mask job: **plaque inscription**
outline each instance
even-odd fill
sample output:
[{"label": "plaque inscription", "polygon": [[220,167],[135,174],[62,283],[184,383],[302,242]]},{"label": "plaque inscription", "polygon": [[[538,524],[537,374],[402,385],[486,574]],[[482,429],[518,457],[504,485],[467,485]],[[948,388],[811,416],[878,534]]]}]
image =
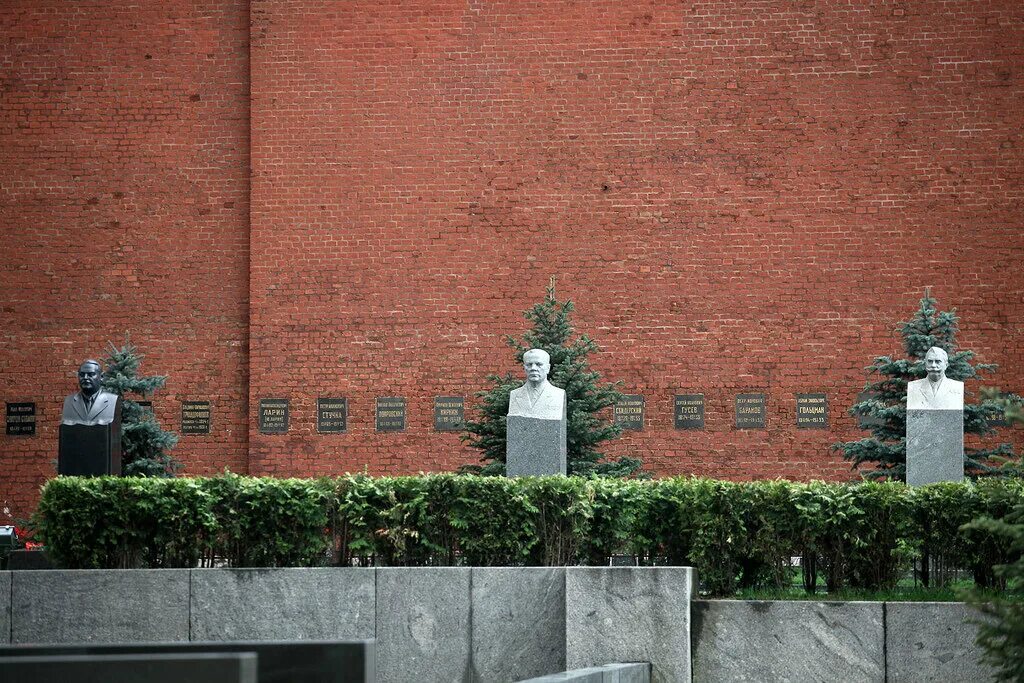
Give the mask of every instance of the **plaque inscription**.
[{"label": "plaque inscription", "polygon": [[645,409],[644,398],[642,395],[623,395],[622,400],[613,407],[614,422],[625,430],[642,430],[644,425],[644,413]]},{"label": "plaque inscription", "polygon": [[377,397],[376,402],[376,432],[404,431],[406,424],[406,399],[402,397]]},{"label": "plaque inscription", "polygon": [[211,426],[211,405],[209,401],[182,401],[181,428],[181,434],[209,434]]},{"label": "plaque inscription", "polygon": [[347,431],[347,398],[326,398],[320,397],[317,402],[317,432],[322,433],[343,433]]},{"label": "plaque inscription", "polygon": [[827,397],[825,393],[796,394],[796,425],[798,429],[828,429],[828,420]]},{"label": "plaque inscription", "polygon": [[27,436],[34,436],[36,432],[36,404],[33,402],[8,402],[6,405],[6,435]]},{"label": "plaque inscription", "polygon": [[464,420],[464,399],[460,396],[437,396],[434,402],[434,431],[462,431]]},{"label": "plaque inscription", "polygon": [[259,432],[267,434],[287,433],[289,424],[289,399],[274,399],[261,399],[259,403]]},{"label": "plaque inscription", "polygon": [[676,429],[699,430],[704,429],[704,417],[705,407],[703,394],[688,394],[684,395],[675,395],[674,400],[674,425]]},{"label": "plaque inscription", "polygon": [[766,409],[765,395],[760,393],[752,394],[737,394],[735,401],[735,429],[764,429]]}]

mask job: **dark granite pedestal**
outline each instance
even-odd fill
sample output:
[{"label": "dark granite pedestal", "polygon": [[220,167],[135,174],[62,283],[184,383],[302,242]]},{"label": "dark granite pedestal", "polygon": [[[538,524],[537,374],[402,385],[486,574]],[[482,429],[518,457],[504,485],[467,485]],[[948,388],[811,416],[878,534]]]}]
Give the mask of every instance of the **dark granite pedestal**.
[{"label": "dark granite pedestal", "polygon": [[555,420],[509,415],[507,419],[506,437],[507,441],[506,473],[508,477],[563,475],[567,473],[567,421],[564,415],[561,419]]},{"label": "dark granite pedestal", "polygon": [[906,480],[908,485],[915,486],[944,481],[961,482],[964,476],[963,457],[963,410],[908,409],[907,414]]}]

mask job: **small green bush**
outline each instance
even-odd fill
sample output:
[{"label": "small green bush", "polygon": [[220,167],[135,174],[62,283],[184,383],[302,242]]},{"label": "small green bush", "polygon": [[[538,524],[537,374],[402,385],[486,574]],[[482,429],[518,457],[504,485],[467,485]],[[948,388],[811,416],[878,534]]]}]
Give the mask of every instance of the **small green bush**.
[{"label": "small green bush", "polygon": [[999,519],[1024,501],[1024,484],[1013,479],[909,488],[899,482],[847,484],[768,481],[736,483],[697,478],[650,480],[561,477],[513,479],[446,474],[411,477],[350,476],[315,480],[255,478],[227,474],[210,478],[55,478],[45,485],[36,515],[37,532],[59,565],[74,568],[190,567],[198,564],[255,567],[373,564],[388,566],[551,566],[608,563],[613,556],[630,555],[638,565],[694,565],[706,593],[723,596],[755,588],[784,589],[791,579],[790,557],[801,556],[805,590],[815,592],[822,577],[828,590],[891,590],[915,558],[929,557],[942,566],[971,570],[978,586],[1000,588],[1002,579],[992,568],[1013,560],[1009,541],[983,526],[963,526],[977,517]]}]

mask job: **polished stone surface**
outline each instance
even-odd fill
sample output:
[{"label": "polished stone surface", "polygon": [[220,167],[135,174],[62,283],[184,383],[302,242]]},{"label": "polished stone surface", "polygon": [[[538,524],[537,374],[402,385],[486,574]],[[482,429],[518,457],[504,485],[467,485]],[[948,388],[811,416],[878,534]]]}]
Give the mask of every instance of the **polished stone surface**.
[{"label": "polished stone surface", "polygon": [[137,642],[183,641],[189,640],[189,569],[167,569],[163,570],[58,570],[17,572],[13,574],[12,607],[12,643]]},{"label": "polished stone surface", "polygon": [[980,614],[963,603],[904,603],[890,602],[886,604],[887,613],[886,648],[889,681],[971,681],[978,682],[992,680],[994,671],[979,661],[983,650],[975,644],[978,627],[972,621],[980,618]]},{"label": "polished stone surface", "polygon": [[423,681],[471,681],[470,612],[470,568],[377,568],[377,679],[379,683],[411,683]]},{"label": "polished stone surface", "polygon": [[569,669],[602,666],[610,662],[651,662],[653,682],[664,683],[690,680],[690,602],[695,586],[693,569],[685,567],[566,567],[566,662]]},{"label": "polished stone surface", "polygon": [[477,567],[472,569],[472,611],[473,663],[476,680],[498,683],[506,683],[563,671],[565,667],[565,568],[493,568]]},{"label": "polished stone surface", "polygon": [[906,480],[908,485],[917,486],[940,481],[962,482],[964,476],[963,457],[963,410],[907,410],[906,453],[907,463]]},{"label": "polished stone surface", "polygon": [[710,683],[723,681],[868,681],[881,683],[885,678],[883,604],[879,602],[845,602],[701,600],[694,602],[693,623],[693,680]]},{"label": "polished stone surface", "polygon": [[299,640],[322,639],[367,639],[375,636],[375,572],[374,568],[325,567],[319,568],[236,569],[202,569],[192,571],[191,612],[192,640]]}]

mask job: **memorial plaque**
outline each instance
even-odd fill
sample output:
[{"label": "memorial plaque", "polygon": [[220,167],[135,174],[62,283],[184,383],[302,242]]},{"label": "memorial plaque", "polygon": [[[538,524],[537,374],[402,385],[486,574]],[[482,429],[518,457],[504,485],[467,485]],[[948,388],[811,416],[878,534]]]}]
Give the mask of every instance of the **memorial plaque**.
[{"label": "memorial plaque", "polygon": [[796,394],[796,425],[798,429],[829,429],[828,419],[827,398],[825,393]]},{"label": "memorial plaque", "polygon": [[434,402],[434,425],[435,431],[461,431],[464,424],[464,399],[460,396],[437,396]]},{"label": "memorial plaque", "polygon": [[36,404],[33,402],[8,402],[6,405],[6,434],[20,436],[34,436],[36,432]]},{"label": "memorial plaque", "polygon": [[289,399],[260,399],[259,406],[258,423],[260,432],[266,434],[287,433],[289,424]]},{"label": "memorial plaque", "polygon": [[674,425],[676,429],[699,430],[704,429],[704,416],[705,406],[703,394],[689,394],[685,395],[675,395],[674,400]]},{"label": "memorial plaque", "polygon": [[181,430],[181,434],[209,434],[211,425],[211,405],[209,401],[182,401]]},{"label": "memorial plaque", "polygon": [[154,413],[152,401],[145,400],[143,401],[136,401],[136,404],[142,409],[143,413],[147,413],[152,414]]},{"label": "memorial plaque", "polygon": [[317,432],[322,433],[343,433],[347,431],[347,398],[326,398],[320,397],[317,403]]},{"label": "memorial plaque", "polygon": [[623,395],[623,399],[615,405],[613,409],[614,421],[625,430],[642,430],[644,425],[644,397],[641,395]]},{"label": "memorial plaque", "polygon": [[377,397],[376,402],[376,432],[404,431],[406,426],[406,399],[401,397]]},{"label": "memorial plaque", "polygon": [[765,395],[761,393],[753,394],[737,394],[735,401],[735,423],[736,429],[765,429],[766,406]]}]

